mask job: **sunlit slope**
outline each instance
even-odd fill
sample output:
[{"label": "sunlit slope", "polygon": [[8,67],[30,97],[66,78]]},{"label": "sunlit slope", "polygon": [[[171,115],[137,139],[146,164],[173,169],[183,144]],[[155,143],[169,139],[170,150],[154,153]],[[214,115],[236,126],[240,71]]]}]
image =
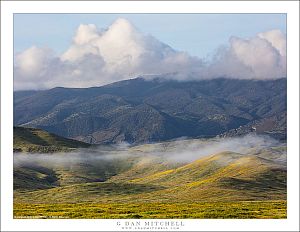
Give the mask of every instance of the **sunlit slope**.
[{"label": "sunlit slope", "polygon": [[195,180],[202,184],[205,179],[205,182],[217,181],[225,177],[229,176],[233,178],[248,179],[256,178],[260,173],[267,172],[271,170],[276,170],[281,168],[279,165],[269,160],[253,155],[245,155],[229,152],[223,152],[218,154],[205,157],[188,164],[175,169],[171,169],[141,178],[131,180],[132,182],[139,183],[159,183],[165,186],[172,186],[185,185],[191,183],[195,184]]},{"label": "sunlit slope", "polygon": [[44,153],[50,152],[67,151],[73,148],[78,148],[83,147],[85,148],[90,146],[89,144],[70,139],[64,138],[51,133],[49,133],[43,130],[31,128],[18,127],[14,127],[14,151],[21,152],[46,152]]},{"label": "sunlit slope", "polygon": [[252,200],[281,199],[286,199],[286,172],[285,168],[270,161],[252,155],[244,156],[238,154],[224,153],[211,156],[199,160],[179,168],[158,173],[142,178],[132,180],[133,183],[154,184],[154,183],[168,187],[158,192],[150,197],[158,197],[163,200],[167,200],[170,196],[177,201],[191,200],[208,201]]},{"label": "sunlit slope", "polygon": [[[101,203],[114,202],[122,202],[122,203],[151,201],[156,202],[184,202],[207,201],[228,201],[251,200],[286,200],[286,170],[283,166],[266,159],[253,155],[243,155],[236,153],[224,152],[218,154],[209,156],[179,167],[171,167],[162,165],[157,168],[153,164],[153,171],[149,171],[147,175],[136,174],[136,170],[143,170],[142,161],[137,162],[132,168],[115,175],[114,177],[105,182],[85,183],[54,188],[50,189],[24,193],[15,192],[15,196],[16,202],[23,202],[42,203],[46,201],[50,203],[57,203],[68,202],[72,203],[81,202],[97,202]],[[148,160],[145,165],[148,170],[150,160]],[[164,170],[159,170],[164,166]]]},{"label": "sunlit slope", "polygon": [[122,172],[117,175],[111,177],[108,181],[111,182],[125,182],[140,178],[148,178],[148,176],[151,176],[156,174],[157,173],[165,172],[183,165],[183,163],[175,162],[171,162],[160,157],[152,156],[143,156],[141,157],[135,157],[134,161],[131,163],[131,167],[123,172]]}]

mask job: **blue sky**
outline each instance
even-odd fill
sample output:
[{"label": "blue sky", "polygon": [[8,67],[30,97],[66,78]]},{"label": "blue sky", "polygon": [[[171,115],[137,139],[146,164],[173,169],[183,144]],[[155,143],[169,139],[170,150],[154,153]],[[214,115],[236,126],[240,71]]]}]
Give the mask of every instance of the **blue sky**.
[{"label": "blue sky", "polygon": [[237,36],[243,38],[251,37],[260,32],[276,29],[279,29],[286,34],[286,14],[14,14],[14,45],[15,53],[20,52],[34,45],[51,48],[59,55],[68,49],[76,30],[80,24],[94,24],[99,28],[106,28],[119,17],[127,19],[138,28],[141,32],[152,35],[161,41],[180,51],[186,51],[193,56],[204,57],[212,53],[221,45],[226,45],[231,36]]}]

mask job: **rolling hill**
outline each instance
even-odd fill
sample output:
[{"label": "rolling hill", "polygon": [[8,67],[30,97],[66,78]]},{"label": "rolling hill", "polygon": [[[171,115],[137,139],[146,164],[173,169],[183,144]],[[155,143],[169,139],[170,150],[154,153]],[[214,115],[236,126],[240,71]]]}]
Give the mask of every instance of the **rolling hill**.
[{"label": "rolling hill", "polygon": [[286,199],[286,169],[282,166],[276,164],[271,161],[251,155],[244,155],[226,152],[207,157],[173,169],[166,167],[164,171],[157,171],[152,174],[144,174],[142,178],[135,170],[130,170],[130,178],[120,181],[117,174],[110,179],[106,181],[72,184],[64,186],[59,186],[44,190],[32,191],[20,194],[16,193],[17,201],[23,201],[33,203],[42,203],[46,201],[52,203],[68,203],[89,202],[98,203],[117,202],[121,203],[134,202],[172,202],[239,201],[278,200],[282,200]]},{"label": "rolling hill", "polygon": [[[108,145],[97,147],[82,148],[78,150],[56,153],[30,154],[14,153],[14,218],[30,216],[46,218],[52,217],[73,218],[286,218],[286,144],[276,142],[262,136],[258,141],[249,136],[242,140],[234,141],[230,139],[199,139],[175,141],[134,146],[122,146]],[[237,143],[242,149],[236,149]],[[221,143],[224,148],[218,149]]]},{"label": "rolling hill", "polygon": [[33,153],[38,152],[45,152],[43,153],[53,152],[66,151],[78,148],[86,148],[90,146],[90,144],[70,139],[64,138],[40,129],[30,128],[18,127],[14,127],[13,133],[14,137],[13,136],[14,148],[14,152],[29,152]]},{"label": "rolling hill", "polygon": [[[286,217],[286,145],[281,143],[265,146],[265,145],[245,148],[241,153],[230,151],[224,151],[207,155],[201,155],[201,149],[192,149],[198,159],[191,160],[187,159],[179,160],[173,159],[175,152],[178,147],[178,141],[171,142],[125,147],[104,146],[97,150],[89,149],[74,153],[50,154],[51,159],[45,159],[45,155],[32,154],[31,162],[17,162],[14,171],[14,201],[16,215],[36,215],[37,211],[43,210],[42,215],[49,216],[56,211],[55,215],[67,215],[72,218],[84,217],[97,218],[134,218],[169,217],[179,218],[184,216],[192,218],[213,217],[229,218],[236,217],[245,218],[254,217],[259,218]],[[211,145],[209,140],[199,140],[182,140],[182,146],[190,149],[188,145],[200,144],[204,149],[206,145]],[[180,210],[188,210],[186,214]],[[154,214],[148,215],[149,210]],[[23,156],[16,154],[16,158]],[[200,210],[198,207],[207,207]],[[222,208],[227,204],[227,209]],[[241,212],[242,204],[244,208]],[[161,208],[153,207],[155,205]]]},{"label": "rolling hill", "polygon": [[28,127],[39,128],[61,136],[95,144],[103,144],[116,143],[124,141],[135,144],[168,140],[180,137],[198,138],[205,137],[242,135],[250,132],[254,128],[259,133],[266,133],[284,140],[286,136],[286,78],[266,81],[254,80],[219,79],[183,82],[168,80],[158,76],[157,78],[150,80],[139,78],[118,82],[104,86],[83,89],[61,88],[39,91],[20,91],[14,93],[14,125]]}]

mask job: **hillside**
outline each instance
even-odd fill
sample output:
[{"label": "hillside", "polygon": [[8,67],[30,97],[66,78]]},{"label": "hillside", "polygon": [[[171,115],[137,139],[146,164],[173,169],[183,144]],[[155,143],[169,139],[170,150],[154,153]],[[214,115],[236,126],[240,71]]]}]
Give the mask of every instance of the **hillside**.
[{"label": "hillside", "polygon": [[115,143],[125,141],[134,144],[168,140],[180,137],[198,138],[203,137],[212,137],[217,135],[230,136],[246,134],[255,128],[258,133],[274,135],[283,140],[286,138],[286,79],[264,81],[254,80],[247,80],[219,79],[182,82],[167,80],[160,77],[152,80],[146,80],[139,78],[118,82],[106,86],[81,89],[55,88],[51,90],[14,92],[14,125],[38,128],[66,137],[90,143],[100,144]]},{"label": "hillside", "polygon": [[[61,161],[52,163],[36,155],[30,166],[28,162],[23,165],[18,165],[15,170],[15,185],[17,190],[27,190],[22,185],[21,173],[29,169],[34,177],[30,179],[40,183],[47,176],[53,183],[49,185],[47,190],[42,190],[36,185],[36,192],[32,187],[30,192],[20,194],[16,192],[17,199],[21,201],[38,203],[46,200],[55,203],[62,201],[68,203],[76,203],[76,200],[103,203],[112,201],[120,202],[159,201],[163,202],[214,201],[247,200],[281,200],[286,198],[286,150],[282,144],[271,148],[252,148],[245,154],[228,151],[208,155],[194,161],[176,161],[162,155],[158,156],[153,154],[154,149],[160,154],[165,154],[176,146],[176,142],[172,142],[163,146],[161,144],[145,145],[123,149],[107,150],[102,153],[93,153],[89,156],[83,151],[81,159],[74,153],[69,156],[62,154],[51,158]],[[37,171],[43,174],[37,175]],[[64,157],[67,162],[63,162]]]},{"label": "hillside", "polygon": [[[251,141],[251,137],[245,137],[246,145],[239,139],[238,144],[243,147],[237,152],[232,151],[236,146],[234,141],[221,139],[212,141],[204,139],[186,140],[142,145],[129,147],[125,146],[104,146],[97,148],[82,149],[68,153],[34,154],[14,153],[14,216],[30,216],[41,215],[46,218],[52,215],[67,216],[67,218],[286,218],[286,144],[271,142],[265,138]],[[223,151],[215,153],[212,147],[218,146],[222,141],[226,143],[232,142],[232,149],[224,147]],[[208,152],[206,156],[202,151],[208,148]],[[183,154],[182,149],[187,152]]]},{"label": "hillside", "polygon": [[[54,203],[59,203],[62,201],[66,203],[77,203],[79,198],[81,202],[96,202],[100,203],[111,202],[117,202],[121,203],[132,202],[143,202],[147,201],[160,202],[169,202],[230,201],[247,201],[270,200],[282,200],[286,199],[286,170],[279,166],[273,165],[262,159],[254,157],[243,157],[237,158],[235,154],[218,154],[175,169],[167,170],[137,179],[132,175],[130,181],[122,182],[112,180],[107,182],[82,183],[31,192],[16,195],[20,201],[35,203],[49,202]],[[219,164],[225,161],[229,163],[225,165]]]},{"label": "hillside", "polygon": [[64,138],[40,129],[30,128],[18,127],[14,127],[13,136],[14,134],[13,141],[14,152],[32,152],[30,153],[38,152],[42,152],[46,153],[50,152],[67,151],[76,148],[86,148],[90,146],[89,144],[70,139]]}]

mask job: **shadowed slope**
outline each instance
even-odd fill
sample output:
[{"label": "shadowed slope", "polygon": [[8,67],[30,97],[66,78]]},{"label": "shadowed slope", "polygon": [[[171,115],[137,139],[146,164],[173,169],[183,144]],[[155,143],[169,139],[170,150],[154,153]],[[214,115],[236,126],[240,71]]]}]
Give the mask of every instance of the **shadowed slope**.
[{"label": "shadowed slope", "polygon": [[14,127],[14,151],[21,152],[51,152],[66,151],[73,148],[86,148],[90,146],[89,144],[70,139],[64,138],[40,129],[30,128],[18,127]]}]

